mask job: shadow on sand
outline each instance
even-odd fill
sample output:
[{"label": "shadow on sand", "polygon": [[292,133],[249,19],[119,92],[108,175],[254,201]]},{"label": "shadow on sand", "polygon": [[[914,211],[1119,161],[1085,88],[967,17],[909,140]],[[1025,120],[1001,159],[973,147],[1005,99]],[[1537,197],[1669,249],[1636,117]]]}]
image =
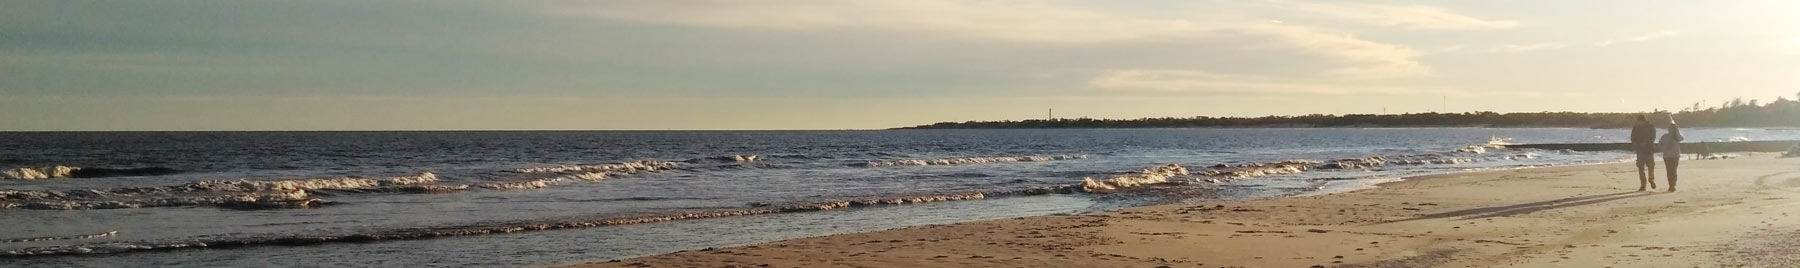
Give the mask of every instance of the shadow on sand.
[{"label": "shadow on sand", "polygon": [[1574,197],[1529,203],[1504,206],[1476,208],[1447,212],[1429,214],[1407,219],[1381,222],[1382,223],[1393,223],[1444,218],[1460,218],[1460,220],[1467,220],[1497,217],[1504,217],[1532,213],[1541,211],[1593,204],[1623,199],[1652,195],[1654,192],[1644,192],[1633,191],[1617,193]]}]

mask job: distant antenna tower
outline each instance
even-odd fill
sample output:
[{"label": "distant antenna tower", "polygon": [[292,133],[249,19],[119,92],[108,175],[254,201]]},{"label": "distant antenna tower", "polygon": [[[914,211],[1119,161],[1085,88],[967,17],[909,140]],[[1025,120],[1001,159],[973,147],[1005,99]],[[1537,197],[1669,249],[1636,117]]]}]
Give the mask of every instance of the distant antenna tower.
[{"label": "distant antenna tower", "polygon": [[1447,108],[1447,95],[1443,97],[1442,103],[1441,105],[1440,112],[1447,113],[1449,112]]},{"label": "distant antenna tower", "polygon": [[1047,118],[1047,120],[1055,120],[1054,114],[1054,110],[1055,109],[1052,108],[1048,109]]}]

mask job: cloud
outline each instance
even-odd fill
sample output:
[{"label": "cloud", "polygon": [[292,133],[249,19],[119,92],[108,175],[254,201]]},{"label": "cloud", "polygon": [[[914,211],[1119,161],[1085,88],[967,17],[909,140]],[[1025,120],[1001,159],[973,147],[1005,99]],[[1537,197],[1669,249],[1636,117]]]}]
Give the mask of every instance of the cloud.
[{"label": "cloud", "polygon": [[1431,6],[1413,5],[1395,5],[1360,3],[1318,3],[1294,1],[1275,1],[1278,6],[1315,16],[1321,16],[1337,20],[1368,25],[1437,30],[1481,30],[1508,29],[1517,27],[1520,22],[1508,20],[1488,20],[1462,15],[1450,10]]},{"label": "cloud", "polygon": [[1099,75],[1089,81],[1090,85],[1096,88],[1117,91],[1148,91],[1170,93],[1175,92],[1213,94],[1242,95],[1304,94],[1323,95],[1404,95],[1425,93],[1420,90],[1396,87],[1383,87],[1347,86],[1284,81],[1260,76],[1228,74],[1194,70],[1140,69],[1110,71]]},{"label": "cloud", "polygon": [[1331,33],[1308,27],[1266,23],[1245,26],[1241,29],[1234,29],[1240,37],[1267,38],[1251,46],[1291,49],[1327,57],[1342,65],[1328,72],[1333,77],[1368,80],[1397,78],[1428,74],[1431,68],[1416,60],[1419,53],[1407,47],[1364,40],[1347,33]]},{"label": "cloud", "polygon": [[[1418,53],[1410,48],[1366,40],[1347,32],[1263,20],[1229,19],[1200,20],[1143,18],[1099,10],[1024,1],[933,0],[892,1],[879,0],[803,1],[753,1],[697,0],[693,1],[648,1],[591,3],[579,8],[561,7],[544,11],[551,14],[570,15],[639,23],[751,30],[784,31],[849,29],[869,29],[985,40],[1066,44],[1154,41],[1236,45],[1240,49],[1275,49],[1293,51],[1325,58],[1338,65],[1325,74],[1351,79],[1384,79],[1428,74],[1431,68],[1417,61]],[[1411,26],[1416,22],[1380,22]],[[1370,10],[1374,6],[1355,6]],[[1434,12],[1443,10],[1423,9]]]},{"label": "cloud", "polygon": [[1432,89],[1398,86],[1364,85],[1335,83],[1302,82],[1259,76],[1231,74],[1192,70],[1166,69],[1129,69],[1108,71],[1091,79],[1088,84],[1095,88],[1109,91],[1204,94],[1213,95],[1290,95],[1297,94],[1323,96],[1417,95],[1472,97],[1515,97],[1582,96],[1575,93],[1554,93],[1511,91],[1472,91],[1449,89]]},{"label": "cloud", "polygon": [[1486,52],[1493,53],[1513,53],[1534,51],[1543,50],[1551,50],[1568,48],[1569,45],[1562,43],[1552,43],[1541,43],[1518,45],[1520,44],[1508,44],[1498,45],[1488,49]]},{"label": "cloud", "polygon": [[1651,33],[1629,38],[1621,39],[1611,39],[1595,42],[1592,45],[1596,47],[1605,47],[1621,43],[1627,43],[1642,42],[1654,40],[1674,37],[1678,35],[1678,33],[1673,31],[1663,31],[1661,32]]},{"label": "cloud", "polygon": [[[1673,31],[1663,31],[1624,38],[1608,39],[1590,42],[1545,42],[1526,44],[1503,44],[1489,46],[1485,48],[1475,49],[1468,45],[1455,45],[1437,50],[1437,52],[1451,53],[1460,52],[1501,53],[1517,53],[1574,48],[1603,48],[1621,44],[1643,42],[1676,37],[1680,33]],[[1573,44],[1587,44],[1585,45],[1571,45]]]}]

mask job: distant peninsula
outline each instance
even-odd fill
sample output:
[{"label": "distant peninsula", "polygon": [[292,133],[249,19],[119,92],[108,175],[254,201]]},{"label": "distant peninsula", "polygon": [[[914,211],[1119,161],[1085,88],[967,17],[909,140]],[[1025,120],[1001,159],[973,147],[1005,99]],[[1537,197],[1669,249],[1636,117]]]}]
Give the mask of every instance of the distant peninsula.
[{"label": "distant peninsula", "polygon": [[[1024,129],[1047,128],[1322,128],[1345,127],[1559,127],[1582,128],[1627,128],[1633,124],[1636,113],[1529,112],[1525,113],[1470,112],[1464,113],[1439,113],[1325,115],[1321,114],[1292,116],[1236,117],[1214,117],[1200,116],[1184,118],[1171,117],[1131,119],[1095,119],[1089,118],[951,122],[945,122],[895,129]],[[1800,127],[1800,102],[1781,97],[1765,104],[1754,100],[1735,99],[1715,107],[1703,108],[1699,104],[1672,114],[1679,124],[1686,127]],[[1666,122],[1669,112],[1655,112],[1650,118],[1653,123]]]}]

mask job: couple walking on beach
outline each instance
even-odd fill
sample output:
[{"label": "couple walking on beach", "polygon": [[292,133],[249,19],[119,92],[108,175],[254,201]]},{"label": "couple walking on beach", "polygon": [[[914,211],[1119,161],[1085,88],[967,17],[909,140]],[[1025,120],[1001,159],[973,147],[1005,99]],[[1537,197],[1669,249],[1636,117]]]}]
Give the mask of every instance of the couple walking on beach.
[{"label": "couple walking on beach", "polygon": [[1645,191],[1649,189],[1655,189],[1655,154],[1660,151],[1666,166],[1669,192],[1676,192],[1677,170],[1681,154],[1681,142],[1684,138],[1671,114],[1667,124],[1668,132],[1657,141],[1655,128],[1644,115],[1637,115],[1637,122],[1633,127],[1631,134],[1632,149],[1637,153],[1636,164],[1640,180],[1640,187],[1637,191]]}]

